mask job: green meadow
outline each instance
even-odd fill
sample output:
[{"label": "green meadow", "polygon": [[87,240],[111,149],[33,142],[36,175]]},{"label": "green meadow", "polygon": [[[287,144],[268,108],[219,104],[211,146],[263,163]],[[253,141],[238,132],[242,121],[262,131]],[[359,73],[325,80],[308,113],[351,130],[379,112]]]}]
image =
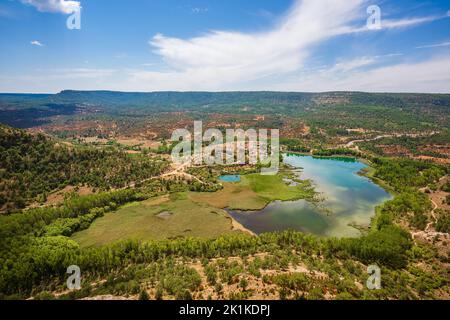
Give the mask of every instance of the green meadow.
[{"label": "green meadow", "polygon": [[122,240],[152,240],[171,239],[179,237],[191,237],[214,238],[224,234],[237,232],[232,230],[232,221],[225,211],[203,204],[197,203],[191,200],[184,194],[174,194],[169,197],[162,197],[125,206],[115,212],[109,213],[98,219],[86,230],[74,234],[72,238],[83,247],[98,246]]},{"label": "green meadow", "polygon": [[289,177],[289,172],[284,171],[274,176],[265,176],[258,174],[243,176],[240,183],[224,183],[224,189],[214,193],[179,193],[127,205],[114,212],[109,213],[93,222],[89,228],[73,235],[72,239],[79,243],[82,247],[98,246],[121,240],[152,240],[171,239],[179,237],[191,237],[214,238],[224,234],[235,232],[233,227],[232,218],[222,209],[226,208],[244,210],[261,210],[271,202],[277,200],[287,201],[301,199],[312,199],[315,193],[308,181],[299,181],[297,186],[289,186],[283,179]]},{"label": "green meadow", "polygon": [[[315,200],[316,193],[310,181],[299,180],[294,177],[291,171],[284,169],[277,175],[268,176],[257,174],[253,174],[242,176],[240,183],[224,183],[224,189],[215,193],[190,193],[190,198],[197,202],[207,203],[218,208],[227,208],[235,210],[252,211],[260,210],[266,207],[270,202],[278,200],[283,201],[292,201],[302,199],[313,201]],[[290,186],[284,179],[289,179],[298,185]]]}]

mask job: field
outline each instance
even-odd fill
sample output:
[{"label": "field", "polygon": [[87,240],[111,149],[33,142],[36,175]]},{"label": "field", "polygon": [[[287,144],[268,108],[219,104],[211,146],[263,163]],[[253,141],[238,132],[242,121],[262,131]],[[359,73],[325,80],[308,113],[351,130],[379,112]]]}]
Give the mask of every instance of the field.
[{"label": "field", "polygon": [[231,220],[225,212],[204,204],[196,203],[187,198],[185,194],[173,194],[169,197],[161,197],[138,203],[127,205],[114,212],[106,214],[103,218],[96,220],[89,229],[74,234],[72,239],[78,242],[82,247],[97,246],[111,243],[121,240],[152,240],[171,239],[179,237],[195,237],[214,238],[220,235],[234,232]]},{"label": "field", "polygon": [[224,189],[216,193],[190,193],[190,198],[196,202],[205,203],[218,208],[227,208],[236,210],[253,211],[260,210],[267,206],[270,202],[278,200],[285,201],[291,201],[301,199],[306,199],[313,200],[316,194],[308,181],[295,180],[299,184],[295,186],[290,186],[282,179],[287,179],[290,175],[289,171],[283,170],[278,175],[270,176],[265,176],[258,174],[254,174],[243,176],[241,182],[237,183],[224,183]]},{"label": "field", "polygon": [[111,243],[121,240],[150,240],[173,239],[179,237],[194,237],[215,238],[242,228],[222,209],[226,208],[244,210],[260,210],[272,201],[279,200],[287,201],[313,197],[314,193],[308,181],[304,181],[296,186],[289,186],[283,180],[289,173],[284,171],[278,175],[272,176],[264,176],[257,174],[243,176],[241,183],[224,183],[224,189],[215,193],[176,193],[141,202],[125,205],[115,212],[109,213],[94,222],[89,229],[74,234],[72,238],[83,247],[97,246]]},{"label": "field", "polygon": [[205,203],[217,208],[225,208],[247,210],[258,210],[263,208],[267,205],[267,201],[262,198],[256,193],[249,188],[240,184],[225,183],[223,190],[216,193],[190,193],[189,196],[192,200],[198,203]]}]

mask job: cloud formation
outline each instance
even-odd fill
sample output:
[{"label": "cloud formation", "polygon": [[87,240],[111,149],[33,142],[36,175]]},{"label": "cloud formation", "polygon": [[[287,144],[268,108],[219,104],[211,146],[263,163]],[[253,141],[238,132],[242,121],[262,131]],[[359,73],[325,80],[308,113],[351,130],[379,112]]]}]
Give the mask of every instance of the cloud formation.
[{"label": "cloud formation", "polygon": [[380,65],[377,57],[362,59],[368,62],[358,64],[359,59],[349,61],[341,63],[341,65],[355,66],[347,72],[342,72],[339,64],[330,68],[324,68],[318,72],[310,73],[304,73],[298,76],[291,77],[273,87],[274,90],[291,91],[350,91],[385,92],[420,92],[449,93],[450,73],[450,57],[442,56],[437,56],[423,61],[396,63],[398,64]]},{"label": "cloud formation", "polygon": [[30,5],[36,7],[38,11],[45,12],[61,13],[66,14],[70,14],[76,11],[80,10],[81,6],[79,1],[65,0],[21,0],[22,3]]},{"label": "cloud formation", "polygon": [[425,61],[410,63],[403,63],[389,66],[385,66],[362,72],[353,75],[346,79],[345,77],[336,84],[336,88],[342,90],[345,88],[353,88],[353,90],[377,91],[406,92],[410,91],[417,92],[435,92],[448,93],[450,80],[450,57],[435,57]]},{"label": "cloud formation", "polygon": [[450,41],[446,42],[438,43],[437,44],[425,45],[416,47],[416,49],[423,49],[430,48],[443,47],[450,46]]},{"label": "cloud formation", "polygon": [[[419,25],[436,21],[450,17],[449,15],[441,15],[437,16],[436,15],[432,16],[414,17],[399,19],[386,19],[382,18],[381,21],[380,29],[374,29],[376,30],[380,30],[403,29],[413,27]],[[367,32],[370,30],[365,26],[360,26],[356,27],[346,27],[341,30],[341,34],[346,34]]]},{"label": "cloud formation", "polygon": [[206,13],[210,10],[207,8],[206,8],[195,7],[191,9],[191,11],[193,14],[197,14]]},{"label": "cloud formation", "polygon": [[[158,34],[149,42],[155,51],[169,67],[168,71],[158,71],[138,70],[131,72],[134,83],[146,83],[150,86],[169,88],[175,86],[180,90],[227,90],[234,88],[256,87],[262,83],[271,83],[266,79],[272,79],[272,83],[282,82],[287,78],[302,72],[308,59],[312,57],[315,47],[333,37],[364,32],[380,32],[368,29],[364,22],[365,16],[361,16],[369,2],[365,0],[298,0],[289,11],[272,30],[259,33],[246,33],[226,31],[213,31],[201,36],[188,39],[181,39]],[[386,30],[398,28],[406,28],[440,19],[444,16],[428,16],[395,20],[382,19],[382,29]],[[350,62],[337,64],[329,72],[346,72],[375,63],[372,58],[362,57]]]},{"label": "cloud formation", "polygon": [[[365,32],[389,32],[390,29],[411,27],[443,18],[445,16],[435,16],[408,18],[397,20],[383,20],[382,25],[385,31],[370,31],[365,24],[365,8],[370,2],[366,0],[298,0],[288,12],[270,29],[264,32],[248,33],[229,31],[212,31],[200,36],[188,39],[183,39],[157,34],[150,41],[153,50],[165,62],[164,66],[157,63],[145,64],[135,69],[100,70],[84,69],[65,71],[48,71],[45,77],[52,80],[51,84],[44,82],[55,91],[68,88],[85,89],[102,89],[136,91],[178,90],[182,91],[201,90],[209,91],[236,90],[322,91],[345,90],[380,91],[449,92],[450,58],[439,56],[406,62],[400,60],[401,53],[378,56],[372,56],[366,53],[351,58],[335,57],[336,63],[330,62],[325,66],[315,67],[308,65],[312,60],[320,62],[320,57],[313,56],[319,46],[334,37]],[[23,83],[22,87],[33,89],[38,77],[44,76],[40,73],[31,77],[14,80]],[[38,1],[26,0],[26,2],[59,3],[64,1]],[[447,45],[447,42],[422,47],[434,47]],[[8,91],[7,83],[4,77],[3,91]],[[81,83],[76,80],[84,79]]]},{"label": "cloud formation", "polygon": [[290,11],[274,29],[266,32],[249,34],[225,31],[214,31],[203,36],[186,40],[168,37],[158,34],[150,42],[156,52],[174,70],[174,74],[159,74],[162,78],[169,79],[177,76],[191,83],[197,82],[214,84],[231,83],[238,81],[249,81],[253,79],[298,70],[303,64],[313,46],[337,34],[350,22],[356,18],[358,12],[365,0],[306,0],[298,1]]},{"label": "cloud formation", "polygon": [[438,56],[421,61],[393,63],[385,60],[397,57],[400,55],[388,55],[376,57],[362,57],[339,62],[331,66],[324,66],[318,69],[302,71],[288,74],[277,77],[244,83],[229,84],[224,87],[206,82],[199,84],[193,84],[191,77],[196,77],[195,73],[148,72],[140,70],[126,70],[121,79],[125,80],[118,85],[112,82],[110,89],[114,90],[143,91],[154,91],[177,90],[181,91],[202,90],[210,91],[231,90],[252,90],[259,91],[264,90],[310,92],[341,91],[392,92],[416,92],[449,93],[450,75],[450,57]]},{"label": "cloud formation", "polygon": [[382,23],[382,28],[386,29],[403,28],[417,25],[442,19],[448,17],[446,16],[428,16],[426,17],[420,17],[404,19],[394,20],[383,20]]},{"label": "cloud formation", "polygon": [[41,47],[44,45],[42,43],[36,40],[32,41],[31,40],[30,44],[36,46],[40,46]]}]

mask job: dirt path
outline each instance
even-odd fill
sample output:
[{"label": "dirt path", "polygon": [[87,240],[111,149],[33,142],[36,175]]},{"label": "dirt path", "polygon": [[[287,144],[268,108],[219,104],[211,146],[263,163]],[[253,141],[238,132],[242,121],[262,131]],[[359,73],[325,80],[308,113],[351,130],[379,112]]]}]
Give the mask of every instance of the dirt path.
[{"label": "dirt path", "polygon": [[413,233],[412,234],[413,239],[415,239],[420,236],[426,239],[431,239],[437,237],[444,236],[442,237],[446,237],[449,235],[446,233],[438,232],[433,230],[433,226],[437,221],[437,217],[435,212],[439,207],[437,203],[432,199],[430,198],[431,203],[432,201],[433,207],[434,207],[430,213],[432,218],[432,221],[428,223],[424,231],[421,231]]},{"label": "dirt path", "polygon": [[347,148],[353,148],[353,147],[357,148],[359,147],[354,145],[357,143],[363,142],[376,141],[385,138],[394,137],[394,135],[381,135],[374,138],[368,139],[364,139],[354,140],[349,142],[344,146]]},{"label": "dirt path", "polygon": [[436,216],[435,212],[438,208],[438,206],[436,202],[432,199],[430,199],[434,207],[432,211],[431,210],[431,215],[434,221],[430,222],[427,226],[425,230],[425,232],[431,232],[431,229],[433,225],[437,220],[438,218]]},{"label": "dirt path", "polygon": [[433,136],[439,133],[440,132],[430,132],[432,133],[420,134],[394,134],[380,135],[374,138],[353,140],[353,141],[348,142],[345,146],[347,148],[354,148],[359,150],[359,148],[356,144],[356,143],[365,142],[375,141],[380,140],[384,138],[388,138],[413,137],[411,138],[426,137]]}]

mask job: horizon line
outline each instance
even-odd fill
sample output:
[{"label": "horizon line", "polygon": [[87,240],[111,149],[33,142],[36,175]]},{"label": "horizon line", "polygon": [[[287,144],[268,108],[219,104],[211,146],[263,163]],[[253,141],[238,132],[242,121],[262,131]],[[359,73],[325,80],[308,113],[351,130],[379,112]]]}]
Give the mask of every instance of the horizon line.
[{"label": "horizon line", "polygon": [[352,91],[352,90],[318,91],[292,91],[270,90],[231,90],[215,91],[193,90],[168,90],[146,91],[133,91],[111,90],[103,89],[87,90],[69,89],[65,89],[58,92],[49,93],[47,92],[0,92],[0,95],[58,95],[67,92],[75,92],[79,93],[83,92],[90,93],[110,93],[133,94],[143,94],[166,93],[210,93],[214,94],[227,93],[266,93],[307,94],[354,93],[377,94],[418,94],[441,95],[449,95],[450,92],[429,92],[407,91],[362,91],[358,90]]}]

